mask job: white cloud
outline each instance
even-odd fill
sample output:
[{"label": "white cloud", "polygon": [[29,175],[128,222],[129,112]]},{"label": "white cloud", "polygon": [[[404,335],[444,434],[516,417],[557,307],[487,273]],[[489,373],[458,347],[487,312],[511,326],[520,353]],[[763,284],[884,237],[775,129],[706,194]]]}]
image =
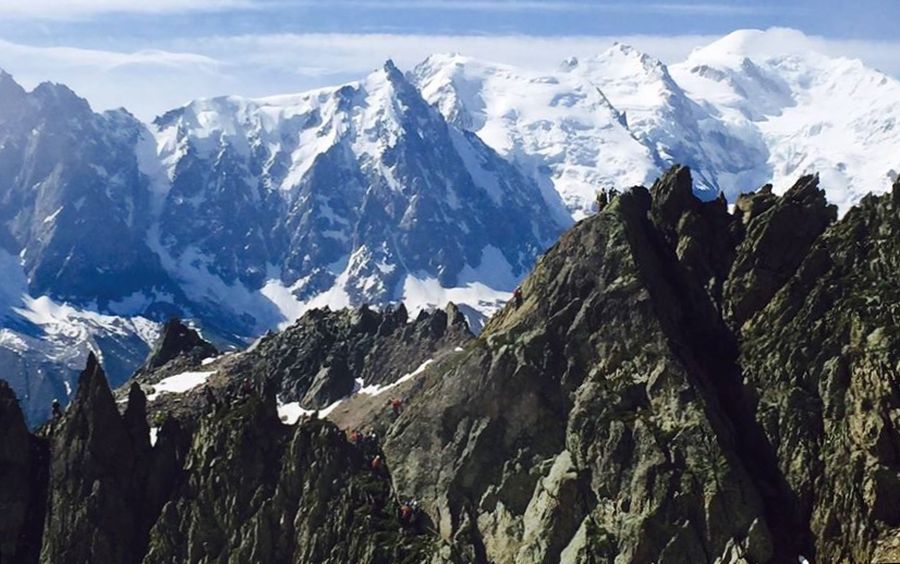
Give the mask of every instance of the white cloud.
[{"label": "white cloud", "polygon": [[86,17],[99,14],[130,13],[153,14],[191,12],[204,12],[251,8],[257,5],[249,0],[25,0],[0,0],[0,17],[18,18],[68,19]]},{"label": "white cloud", "polygon": [[[571,56],[585,57],[603,51],[615,41],[628,43],[671,64],[684,60],[693,49],[710,43],[719,37],[704,35],[656,36],[652,35],[543,37],[517,35],[481,36],[389,34],[284,34],[193,38],[166,42],[166,51],[141,51],[130,53],[61,47],[35,47],[0,41],[0,68],[5,68],[28,88],[45,79],[65,83],[89,100],[96,109],[124,106],[146,121],[163,112],[198,97],[228,94],[259,96],[299,91],[358,79],[391,57],[402,69],[408,69],[434,52],[459,52],[474,57],[542,70],[555,68],[564,59]],[[806,36],[797,32],[786,32],[773,49],[790,50],[814,49],[833,56],[856,57],[888,74],[900,75],[900,42],[882,41],[833,40]]]},{"label": "white cloud", "polygon": [[714,16],[731,16],[773,14],[783,14],[796,10],[783,6],[776,7],[718,2],[699,3],[679,2],[640,3],[636,2],[607,2],[575,0],[273,0],[17,0],[0,0],[0,17],[12,18],[57,20],[64,19],[82,19],[104,14],[158,14],[259,10],[274,11],[301,8],[358,8],[391,11],[449,11],[500,12],[579,12],[637,14],[680,14]]},{"label": "white cloud", "polygon": [[71,47],[36,47],[0,40],[0,56],[4,60],[13,60],[17,58],[28,58],[34,63],[46,62],[50,64],[54,63],[84,67],[92,67],[103,70],[112,70],[120,67],[133,66],[183,67],[190,67],[196,70],[211,69],[218,65],[218,61],[210,57],[193,53],[181,53],[158,50],[143,50],[130,53]]},{"label": "white cloud", "polygon": [[[67,47],[37,47],[0,40],[0,67],[13,75],[17,81],[27,88],[31,88],[44,81],[62,82],[90,101],[95,109],[102,110],[123,106],[145,119],[149,119],[164,108],[173,107],[183,103],[196,95],[207,95],[220,92],[215,85],[220,79],[220,63],[207,55],[156,50],[145,50],[132,53]],[[212,86],[214,90],[204,90]]]},{"label": "white cloud", "polygon": [[794,9],[782,6],[773,7],[748,4],[720,3],[657,2],[653,3],[628,2],[548,0],[338,0],[295,0],[291,6],[330,7],[348,7],[387,10],[508,12],[581,12],[639,14],[680,14],[718,16],[730,16],[791,13]]},{"label": "white cloud", "polygon": [[571,56],[585,56],[601,52],[617,41],[634,45],[668,62],[680,61],[694,48],[714,40],[718,36],[690,35],[665,37],[648,35],[543,37],[519,35],[483,35],[347,34],[283,34],[279,35],[253,35],[205,38],[203,44],[221,59],[276,68],[281,71],[302,73],[311,70],[316,74],[366,72],[391,57],[401,68],[412,66],[432,53],[441,52],[458,52],[478,58],[541,69],[554,68],[564,59]]}]

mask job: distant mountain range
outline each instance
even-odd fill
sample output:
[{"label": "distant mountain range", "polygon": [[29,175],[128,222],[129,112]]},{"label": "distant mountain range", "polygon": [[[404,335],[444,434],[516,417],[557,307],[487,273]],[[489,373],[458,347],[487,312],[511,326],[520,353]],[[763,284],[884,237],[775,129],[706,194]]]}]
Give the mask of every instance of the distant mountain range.
[{"label": "distant mountain range", "polygon": [[737,31],[670,67],[631,47],[620,44],[593,58],[564,60],[556,72],[538,72],[451,55],[434,55],[405,74],[389,62],[359,82],[298,94],[251,100],[232,96],[194,101],[145,125],[124,110],[96,113],[66,86],[46,83],[27,93],[5,72],[0,77],[0,370],[12,383],[32,423],[45,417],[50,398],[65,399],[89,349],[99,353],[114,385],[126,379],[145,357],[162,321],[175,313],[193,320],[214,342],[237,345],[293,320],[309,308],[404,302],[412,312],[456,302],[475,330],[498,308],[540,255],[569,225],[593,212],[596,191],[646,184],[675,162],[692,167],[696,194],[707,201],[723,193],[729,201],[772,180],[776,194],[785,191],[801,173],[817,172],[828,197],[843,212],[869,192],[886,192],[900,167],[894,148],[900,145],[900,81],[851,60],[773,50],[791,30]]}]

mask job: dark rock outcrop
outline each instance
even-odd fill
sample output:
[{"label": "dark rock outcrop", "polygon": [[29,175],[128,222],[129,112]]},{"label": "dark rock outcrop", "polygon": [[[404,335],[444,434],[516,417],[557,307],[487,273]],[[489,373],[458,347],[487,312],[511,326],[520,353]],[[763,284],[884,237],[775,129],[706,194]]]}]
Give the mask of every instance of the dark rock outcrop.
[{"label": "dark rock outcrop", "polygon": [[768,303],[775,294],[796,271],[808,254],[814,242],[836,218],[837,208],[827,203],[824,193],[818,186],[818,176],[804,176],[781,197],[774,197],[767,191],[744,197],[737,203],[746,234],[736,253],[736,258],[724,290],[724,316],[737,329]]},{"label": "dark rock outcrop", "polygon": [[799,555],[823,561],[888,561],[900,545],[897,515],[897,350],[896,269],[899,260],[896,195],[870,199],[838,224],[814,177],[806,177],[780,198],[768,190],[742,199],[732,217],[721,202],[702,203],[691,197],[689,172],[675,167],[648,192],[638,187],[623,194],[601,213],[579,224],[545,255],[524,285],[524,304],[508,307],[490,322],[474,347],[433,371],[392,430],[386,444],[399,488],[425,498],[445,538],[469,544],[471,560],[496,562],[531,561],[796,561]]},{"label": "dark rock outcrop", "polygon": [[[812,528],[818,562],[888,562],[900,560],[900,304],[900,187],[895,186],[892,194],[866,198],[843,219],[825,231],[803,255],[799,268],[758,314],[744,324],[740,358],[749,386],[756,398],[756,415],[777,450],[779,465],[797,495],[800,509]],[[799,237],[810,233],[795,222]]]},{"label": "dark rock outcrop", "polygon": [[[437,372],[400,418],[385,443],[399,489],[425,499],[444,537],[472,544],[468,558],[482,562],[613,560],[632,562],[710,561],[743,555],[756,562],[798,553],[796,530],[775,528],[777,511],[789,511],[789,499],[772,499],[768,490],[781,491],[773,458],[763,471],[753,466],[741,450],[747,444],[738,434],[752,421],[732,419],[725,382],[739,380],[736,346],[728,343],[706,287],[680,262],[673,245],[677,235],[666,209],[655,215],[649,191],[637,187],[619,196],[600,215],[581,222],[544,256],[523,286],[525,300],[519,308],[511,304],[488,324],[476,345],[454,365]],[[767,503],[784,501],[777,509]]]},{"label": "dark rock outcrop", "polygon": [[331,311],[327,309],[309,311],[290,327],[279,333],[267,336],[227,370],[234,375],[251,375],[259,380],[273,382],[283,401],[298,401],[305,407],[312,409],[324,407],[350,394],[359,379],[367,385],[390,383],[434,356],[438,352],[465,343],[472,338],[464,317],[455,305],[449,304],[445,310],[424,311],[411,323],[404,305],[380,312],[364,306],[356,310]]},{"label": "dark rock outcrop", "polygon": [[707,202],[701,201],[694,196],[690,169],[677,165],[656,181],[650,191],[652,196],[650,213],[653,223],[667,245],[673,249],[680,262],[688,271],[707,291],[715,302],[721,301],[723,288],[736,254],[736,246],[744,234],[739,223],[728,212],[724,196]]},{"label": "dark rock outcrop", "polygon": [[184,357],[189,363],[198,364],[202,359],[218,355],[218,351],[212,344],[204,340],[197,331],[187,326],[177,318],[172,318],[163,326],[160,336],[145,362],[141,370],[147,372],[161,367],[178,357]]},{"label": "dark rock outcrop", "polygon": [[43,530],[43,505],[45,501],[47,472],[47,447],[45,441],[29,433],[16,397],[7,383],[0,379],[0,562],[36,562],[40,550]]},{"label": "dark rock outcrop", "polygon": [[138,516],[143,497],[138,451],[143,443],[149,444],[149,435],[142,436],[139,443],[133,439],[125,422],[119,413],[102,369],[95,357],[91,354],[85,371],[81,374],[75,399],[62,420],[52,428],[50,440],[50,475],[44,541],[40,560],[48,562],[86,563],[99,561],[128,563],[140,561],[143,553],[140,541],[141,535]]}]

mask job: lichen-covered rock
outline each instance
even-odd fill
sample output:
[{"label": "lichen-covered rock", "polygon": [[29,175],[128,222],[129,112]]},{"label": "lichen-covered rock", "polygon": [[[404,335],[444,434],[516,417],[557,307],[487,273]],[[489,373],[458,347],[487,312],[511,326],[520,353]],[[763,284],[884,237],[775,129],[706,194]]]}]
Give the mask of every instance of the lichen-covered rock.
[{"label": "lichen-covered rock", "polygon": [[398,507],[391,490],[389,474],[372,472],[366,452],[347,441],[345,434],[331,423],[313,419],[292,427],[280,424],[272,402],[254,397],[227,411],[204,419],[195,434],[186,466],[188,477],[183,489],[165,508],[153,531],[146,562],[338,562],[424,562],[434,549],[433,538],[402,528],[397,516]]},{"label": "lichen-covered rock", "polygon": [[900,536],[900,279],[900,186],[895,186],[893,194],[868,198],[828,229],[804,255],[798,270],[762,310],[744,325],[740,357],[748,383],[757,398],[756,415],[778,452],[779,464],[796,494],[799,507],[809,521],[815,540],[815,558],[821,562],[872,562]]},{"label": "lichen-covered rock", "polygon": [[[785,518],[772,527],[769,519],[790,511],[771,455],[749,459],[762,445],[740,435],[755,423],[748,413],[723,406],[723,399],[735,400],[740,374],[734,361],[738,353],[718,315],[707,288],[680,262],[666,230],[651,221],[651,194],[639,187],[619,196],[602,213],[579,224],[546,253],[524,285],[523,305],[510,305],[487,325],[479,341],[447,367],[431,371],[427,387],[412,400],[385,443],[399,489],[426,499],[444,538],[456,540],[463,527],[474,540],[475,561],[515,562],[524,557],[550,562],[580,554],[623,562],[714,560],[738,546],[765,559],[798,553],[793,537],[803,539]],[[564,492],[558,501],[563,516],[537,536],[534,521],[556,510],[548,505],[547,485]],[[572,458],[564,480],[557,482],[567,452]],[[682,216],[668,209],[659,217]]]},{"label": "lichen-covered rock", "polygon": [[455,305],[449,304],[445,310],[423,311],[410,323],[404,306],[380,312],[364,306],[356,310],[332,311],[327,309],[309,311],[290,327],[280,333],[267,336],[229,368],[229,373],[236,375],[252,375],[260,381],[268,381],[275,385],[284,401],[297,401],[308,409],[321,408],[349,395],[359,379],[367,385],[391,383],[440,351],[465,343],[472,338],[464,317]]}]

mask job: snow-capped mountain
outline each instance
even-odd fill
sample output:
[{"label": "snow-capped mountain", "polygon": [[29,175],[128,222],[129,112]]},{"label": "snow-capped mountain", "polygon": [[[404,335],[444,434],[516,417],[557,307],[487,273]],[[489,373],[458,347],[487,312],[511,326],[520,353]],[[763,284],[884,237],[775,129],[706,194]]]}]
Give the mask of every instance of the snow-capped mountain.
[{"label": "snow-capped mountain", "polygon": [[762,140],[726,126],[713,111],[700,105],[688,95],[674,79],[665,65],[658,60],[627,45],[617,44],[599,56],[571,60],[564,68],[568,73],[581,76],[597,86],[623,115],[631,132],[655,154],[658,166],[665,168],[676,162],[690,166],[694,172],[697,195],[709,200],[722,191],[734,198],[741,190],[746,191],[756,188],[761,180],[755,165],[766,153]]},{"label": "snow-capped mountain", "polygon": [[[476,135],[449,124],[390,61],[358,83],[291,96],[251,100],[230,97],[198,101],[164,115],[155,122],[165,176],[150,240],[168,271],[194,303],[208,303],[211,309],[221,309],[238,287],[276,304],[284,322],[313,304],[337,307],[365,303],[412,302],[410,307],[436,306],[452,295],[474,310],[496,307],[532,265],[535,258],[571,220],[568,215],[551,214],[536,183],[485,145]],[[245,330],[256,333],[272,325],[272,319],[263,317]]]},{"label": "snow-capped mountain", "polygon": [[886,191],[900,170],[900,159],[896,151],[900,138],[900,82],[853,59],[828,57],[815,51],[815,45],[801,33],[787,28],[767,31],[745,30],[735,32],[708,46],[697,50],[684,62],[673,66],[672,74],[691,97],[718,114],[719,118],[730,130],[761,139],[766,147],[766,158],[758,163],[760,181],[771,181],[777,190],[786,188],[795,177],[808,172],[818,172],[830,200],[845,211],[867,193]]},{"label": "snow-capped mountain", "polygon": [[653,177],[675,161],[692,167],[698,196],[708,199],[722,192],[730,199],[772,181],[776,192],[786,190],[798,175],[818,172],[830,199],[844,212],[867,193],[887,190],[900,167],[894,148],[900,140],[900,82],[855,60],[829,57],[815,51],[815,43],[796,30],[739,30],[705,47],[695,50],[686,61],[667,67],[657,59],[630,46],[617,44],[601,54],[564,60],[556,72],[535,72],[454,55],[431,56],[411,73],[425,96],[452,122],[478,133],[486,143],[540,180],[549,181],[576,219],[591,211],[593,193],[604,187],[629,185]]},{"label": "snow-capped mountain", "polygon": [[[5,75],[3,94],[12,100],[0,122],[0,160],[9,172],[3,193],[5,282],[4,333],[0,346],[18,369],[8,377],[39,410],[55,396],[64,399],[64,384],[90,348],[116,364],[111,377],[119,382],[138,365],[154,335],[144,317],[160,320],[175,312],[199,320],[207,334],[236,343],[293,320],[310,307],[406,302],[411,311],[457,302],[475,324],[502,304],[539,255],[572,220],[548,207],[536,182],[483,143],[476,134],[449,124],[391,62],[359,82],[303,94],[256,100],[228,97],[197,101],[167,113],[148,128],[124,112],[93,114],[86,102],[60,85],[43,85],[28,94]],[[48,373],[45,363],[61,368]]]},{"label": "snow-capped mountain", "polygon": [[629,46],[617,45],[602,53],[568,59],[551,72],[522,69],[456,55],[432,55],[405,75],[390,62],[356,83],[258,100],[230,96],[197,100],[144,124],[123,110],[98,114],[65,86],[44,83],[28,93],[8,75],[0,72],[0,369],[28,401],[29,418],[40,418],[52,396],[62,396],[89,348],[102,355],[115,385],[139,364],[155,334],[154,323],[176,313],[197,321],[208,337],[235,345],[292,320],[311,307],[405,302],[411,311],[455,301],[475,325],[500,306],[544,249],[566,226],[592,212],[597,190],[647,183],[673,162],[691,165],[700,197],[735,196],[772,180],[780,193],[800,174],[818,171],[830,199],[844,211],[868,192],[887,190],[900,167],[893,149],[900,144],[900,82],[858,62],[812,53],[807,39],[790,30],[739,31],[693,53],[685,62],[669,66]]},{"label": "snow-capped mountain", "polygon": [[555,209],[560,206],[560,198],[568,213],[577,219],[592,213],[598,190],[645,183],[653,179],[661,164],[654,151],[643,144],[627,126],[624,115],[611,105],[604,92],[588,79],[574,73],[545,74],[476,60],[458,55],[434,55],[416,67],[412,74],[424,97],[438,108],[451,123],[478,134],[482,140],[534,178],[541,186],[548,204]]}]

